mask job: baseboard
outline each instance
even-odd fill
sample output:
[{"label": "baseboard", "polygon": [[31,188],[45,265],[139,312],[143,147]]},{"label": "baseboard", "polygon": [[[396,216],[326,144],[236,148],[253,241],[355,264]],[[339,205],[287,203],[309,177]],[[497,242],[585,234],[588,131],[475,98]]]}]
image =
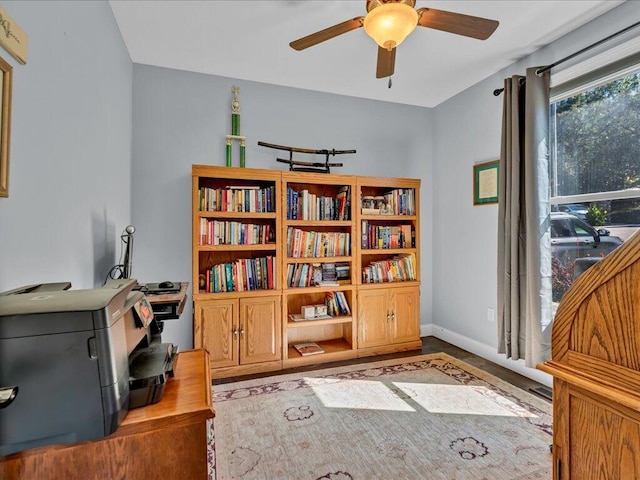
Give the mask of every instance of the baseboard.
[{"label": "baseboard", "polygon": [[431,324],[431,325],[421,325],[421,333],[425,336],[433,336],[472,353],[531,379],[551,388],[553,384],[553,377],[550,375],[530,367],[526,367],[523,360],[514,361],[506,358],[505,354],[498,354],[495,347],[487,345],[439,326]]}]

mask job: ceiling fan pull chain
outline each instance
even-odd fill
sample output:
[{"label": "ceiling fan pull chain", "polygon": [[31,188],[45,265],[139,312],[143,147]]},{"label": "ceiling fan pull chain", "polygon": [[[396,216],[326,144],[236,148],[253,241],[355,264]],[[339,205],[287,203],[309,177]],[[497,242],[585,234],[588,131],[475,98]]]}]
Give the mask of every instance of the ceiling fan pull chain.
[{"label": "ceiling fan pull chain", "polygon": [[392,80],[390,75],[388,82],[388,88],[390,89],[392,86]]}]

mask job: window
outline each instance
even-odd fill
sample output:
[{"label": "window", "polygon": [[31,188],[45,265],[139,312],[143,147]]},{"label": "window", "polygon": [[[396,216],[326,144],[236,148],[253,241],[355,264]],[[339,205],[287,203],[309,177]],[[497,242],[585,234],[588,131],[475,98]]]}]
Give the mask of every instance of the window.
[{"label": "window", "polygon": [[600,258],[611,252],[640,227],[640,66],[636,58],[634,67],[629,68],[629,60],[622,74],[612,76],[610,71],[596,79],[592,73],[581,86],[579,79],[573,80],[570,92],[561,86],[553,89],[550,112],[551,118],[551,200],[552,212],[552,265],[554,301],[559,301],[576,276],[575,260],[587,257]]}]

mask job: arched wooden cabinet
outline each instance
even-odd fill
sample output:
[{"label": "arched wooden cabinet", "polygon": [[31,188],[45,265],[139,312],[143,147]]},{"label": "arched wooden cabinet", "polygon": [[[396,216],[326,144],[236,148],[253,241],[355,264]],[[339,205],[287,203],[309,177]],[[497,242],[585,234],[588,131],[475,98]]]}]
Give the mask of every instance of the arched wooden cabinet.
[{"label": "arched wooden cabinet", "polygon": [[554,321],[552,337],[552,359],[537,366],[554,377],[553,406],[553,436],[554,480],[623,480],[640,479],[640,234],[635,234],[614,252],[582,274],[568,291],[560,304]]}]

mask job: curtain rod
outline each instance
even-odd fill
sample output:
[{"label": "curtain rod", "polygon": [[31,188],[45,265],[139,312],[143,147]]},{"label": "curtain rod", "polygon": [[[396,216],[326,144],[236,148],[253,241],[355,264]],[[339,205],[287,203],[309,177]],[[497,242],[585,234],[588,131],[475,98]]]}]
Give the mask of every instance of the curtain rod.
[{"label": "curtain rod", "polygon": [[[544,73],[561,64],[598,46],[637,27],[640,26],[640,21],[639,21],[594,43],[557,61],[549,65],[542,67],[535,71],[537,75]],[[493,96],[499,96],[504,90],[504,88],[500,88],[493,91]]]}]

